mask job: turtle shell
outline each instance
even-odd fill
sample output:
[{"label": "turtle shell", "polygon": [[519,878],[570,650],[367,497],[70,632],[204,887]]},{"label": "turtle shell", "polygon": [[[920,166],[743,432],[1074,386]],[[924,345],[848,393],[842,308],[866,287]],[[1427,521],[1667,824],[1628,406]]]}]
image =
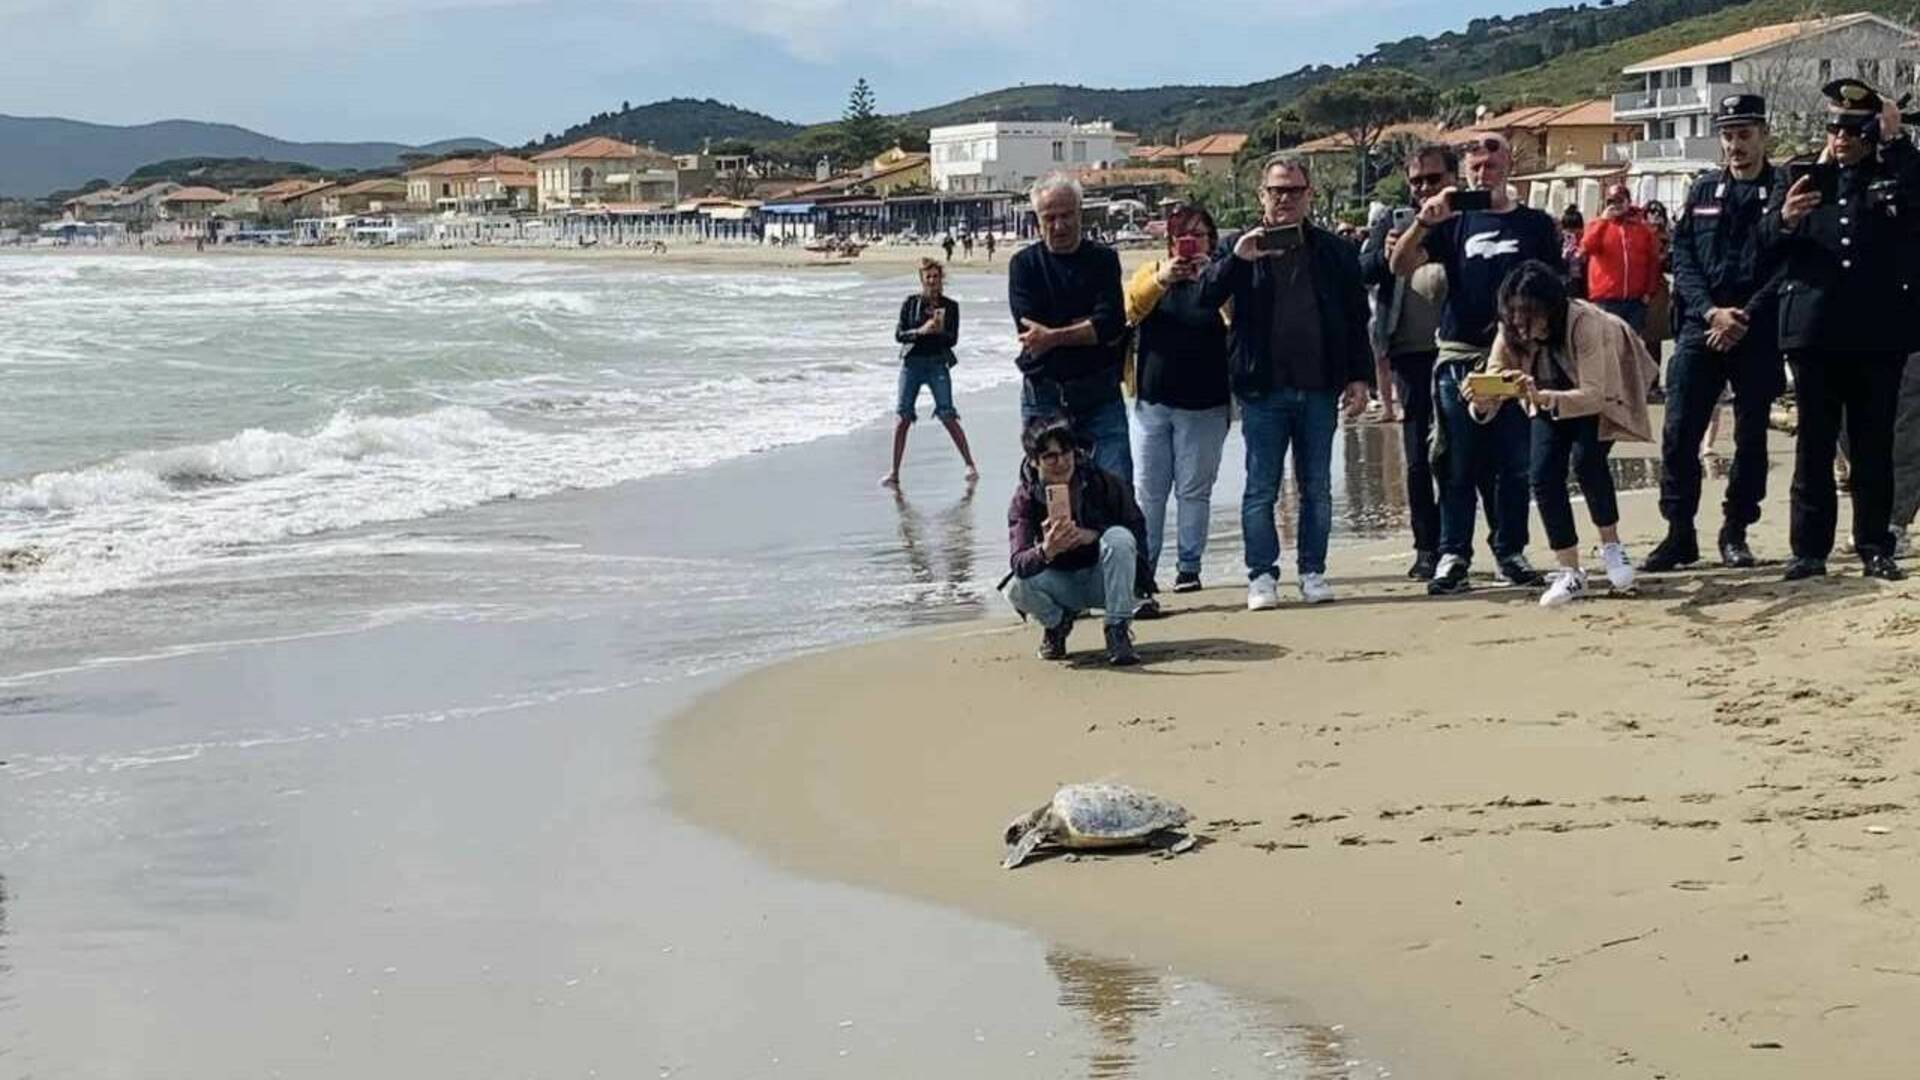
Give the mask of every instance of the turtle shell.
[{"label": "turtle shell", "polygon": [[1059,839],[1066,846],[1132,843],[1139,841],[1159,831],[1179,828],[1191,820],[1188,811],[1179,805],[1142,790],[1118,784],[1075,784],[1058,789],[1052,801],[1052,810],[1067,834]]}]

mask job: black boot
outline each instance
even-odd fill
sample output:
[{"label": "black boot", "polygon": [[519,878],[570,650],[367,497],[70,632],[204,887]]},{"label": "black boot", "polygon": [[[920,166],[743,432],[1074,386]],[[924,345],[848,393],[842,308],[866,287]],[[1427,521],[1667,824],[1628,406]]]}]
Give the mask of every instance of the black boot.
[{"label": "black boot", "polygon": [[1648,573],[1661,573],[1670,572],[1697,562],[1700,558],[1696,536],[1691,532],[1670,531],[1667,535],[1642,562],[1640,569]]},{"label": "black boot", "polygon": [[1784,581],[1791,582],[1816,577],[1825,577],[1828,571],[1824,560],[1795,556],[1788,561],[1783,577]]},{"label": "black boot", "polygon": [[1861,551],[1864,576],[1889,581],[1900,581],[1905,579],[1906,575],[1891,555],[1877,550]]},{"label": "black boot", "polygon": [[1437,569],[1439,558],[1437,552],[1429,551],[1417,551],[1415,560],[1407,571],[1407,577],[1412,580],[1421,581],[1431,581]]},{"label": "black boot", "polygon": [[1131,666],[1139,663],[1139,658],[1132,643],[1129,623],[1106,623],[1105,628],[1106,653],[1108,663],[1113,666]]},{"label": "black boot", "polygon": [[1722,529],[1719,535],[1717,545],[1722,565],[1729,568],[1750,568],[1756,565],[1757,561],[1746,540],[1743,530],[1736,530],[1729,527]]},{"label": "black boot", "polygon": [[1038,657],[1043,660],[1056,661],[1065,659],[1067,655],[1067,641],[1073,627],[1075,619],[1072,614],[1067,614],[1056,627],[1043,629],[1042,642],[1037,653]]}]

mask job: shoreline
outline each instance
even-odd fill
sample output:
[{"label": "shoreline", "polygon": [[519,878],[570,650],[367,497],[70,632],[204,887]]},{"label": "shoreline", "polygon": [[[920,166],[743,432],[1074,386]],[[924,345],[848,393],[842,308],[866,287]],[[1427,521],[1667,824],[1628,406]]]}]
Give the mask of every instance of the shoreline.
[{"label": "shoreline", "polygon": [[[814,271],[848,270],[886,276],[915,273],[920,258],[939,257],[942,249],[934,245],[899,247],[880,245],[867,248],[856,259],[830,258],[800,249],[738,243],[695,244],[670,242],[666,254],[655,254],[643,246],[595,246],[589,247],[476,245],[443,247],[424,244],[387,246],[220,246],[202,252],[184,245],[0,248],[0,253],[54,258],[83,255],[200,259],[219,258],[319,258],[403,262],[480,261],[504,260],[655,265],[670,269],[715,268],[763,271],[807,270]],[[947,264],[951,270],[1003,275],[1009,258],[1019,248],[1011,243],[1000,247],[990,263],[980,249],[971,260],[957,256]],[[1158,247],[1131,247],[1119,249],[1124,275],[1159,255]]]},{"label": "shoreline", "polygon": [[[1098,635],[1083,623],[1064,666],[1033,660],[1034,633],[997,602],[986,619],[821,652],[751,672],[697,702],[665,728],[658,757],[674,811],[803,874],[912,896],[1037,931],[1064,945],[1173,967],[1314,1021],[1343,1023],[1363,1056],[1431,1076],[1903,1076],[1896,1034],[1920,1002],[1920,949],[1907,907],[1919,893],[1920,745],[1907,739],[1920,619],[1904,611],[1920,587],[1866,582],[1840,557],[1835,578],[1796,587],[1778,583],[1778,561],[1748,572],[1711,570],[1643,579],[1640,596],[1543,612],[1528,591],[1481,587],[1462,599],[1431,601],[1401,575],[1398,540],[1333,550],[1338,604],[1249,616],[1235,581],[1170,600],[1168,619],[1137,627],[1145,667],[1114,672],[1097,663]],[[999,830],[1062,783],[1103,778],[1130,781],[1187,804],[1211,844],[1173,861],[1136,856],[1041,861],[1011,873],[998,869]],[[1754,541],[1765,555],[1783,552],[1788,459],[1776,435],[1772,495]],[[1638,554],[1659,534],[1656,502],[1646,493],[1622,497],[1623,532]]]}]

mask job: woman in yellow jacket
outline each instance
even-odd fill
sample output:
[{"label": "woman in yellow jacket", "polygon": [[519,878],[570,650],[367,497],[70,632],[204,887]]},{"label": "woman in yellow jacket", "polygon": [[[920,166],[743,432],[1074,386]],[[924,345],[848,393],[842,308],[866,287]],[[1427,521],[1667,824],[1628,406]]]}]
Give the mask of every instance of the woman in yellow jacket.
[{"label": "woman in yellow jacket", "polygon": [[[1230,423],[1226,325],[1221,310],[1226,293],[1199,280],[1218,242],[1214,221],[1202,208],[1180,207],[1168,214],[1168,257],[1140,266],[1125,287],[1126,318],[1135,329],[1134,402],[1130,411],[1136,497],[1146,518],[1149,563],[1157,574],[1170,494],[1177,503],[1177,570],[1173,591],[1186,592],[1201,588],[1200,569],[1208,535],[1210,500]],[[1149,598],[1140,615],[1158,614]]]},{"label": "woman in yellow jacket", "polygon": [[1633,567],[1616,529],[1619,517],[1615,487],[1607,460],[1615,441],[1652,441],[1646,398],[1656,370],[1642,338],[1627,323],[1586,301],[1570,300],[1564,278],[1542,262],[1520,264],[1503,282],[1498,294],[1499,328],[1484,378],[1468,382],[1474,415],[1491,415],[1499,397],[1518,396],[1532,416],[1531,488],[1559,568],[1541,599],[1542,606],[1555,607],[1585,596],[1588,576],[1582,567],[1567,481],[1570,463],[1602,541],[1600,555],[1613,590],[1628,591],[1634,584]]}]

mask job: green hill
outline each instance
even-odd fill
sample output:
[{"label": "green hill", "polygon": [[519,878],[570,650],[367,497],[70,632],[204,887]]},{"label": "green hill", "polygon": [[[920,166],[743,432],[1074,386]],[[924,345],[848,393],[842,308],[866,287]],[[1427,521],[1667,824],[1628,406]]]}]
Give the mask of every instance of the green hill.
[{"label": "green hill", "polygon": [[704,100],[677,98],[636,106],[623,103],[621,110],[597,114],[583,122],[529,143],[526,149],[534,151],[592,136],[606,136],[675,153],[699,151],[706,142],[739,141],[758,143],[789,139],[801,133],[801,126],[710,99]]},{"label": "green hill", "polygon": [[1485,81],[1478,86],[1483,99],[1491,104],[1568,103],[1625,89],[1620,69],[1647,59],[1756,27],[1822,16],[1871,11],[1905,22],[1912,22],[1917,6],[1914,0],[1750,0],[1750,2],[1676,22],[1626,39],[1568,54],[1546,63]]}]

